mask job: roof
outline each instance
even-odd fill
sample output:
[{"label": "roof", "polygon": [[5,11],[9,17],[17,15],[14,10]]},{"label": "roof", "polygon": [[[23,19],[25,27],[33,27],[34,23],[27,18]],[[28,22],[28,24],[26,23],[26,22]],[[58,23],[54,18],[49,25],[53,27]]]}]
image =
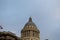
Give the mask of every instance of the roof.
[{"label": "roof", "polygon": [[33,22],[31,17],[30,17],[28,22],[27,22],[22,30],[22,31],[31,30],[39,32],[39,29],[38,31],[37,27],[34,22]]},{"label": "roof", "polygon": [[8,36],[18,39],[20,38],[18,37],[13,33],[11,32],[2,31],[4,32],[0,32],[0,37],[3,36]]}]

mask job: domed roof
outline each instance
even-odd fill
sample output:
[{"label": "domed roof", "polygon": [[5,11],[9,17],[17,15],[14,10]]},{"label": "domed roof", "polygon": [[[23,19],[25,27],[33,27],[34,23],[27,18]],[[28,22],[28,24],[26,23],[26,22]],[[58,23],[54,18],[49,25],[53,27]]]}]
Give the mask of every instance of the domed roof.
[{"label": "domed roof", "polygon": [[30,17],[28,22],[27,22],[22,30],[22,31],[31,30],[39,32],[39,29],[38,31],[37,27],[34,22],[33,22],[31,17]]}]

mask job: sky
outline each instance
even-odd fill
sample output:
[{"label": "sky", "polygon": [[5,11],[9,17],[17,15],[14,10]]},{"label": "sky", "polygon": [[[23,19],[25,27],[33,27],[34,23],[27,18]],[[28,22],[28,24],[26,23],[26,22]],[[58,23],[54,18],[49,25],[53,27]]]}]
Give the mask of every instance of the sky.
[{"label": "sky", "polygon": [[45,40],[47,38],[50,40],[60,40],[60,0],[0,0],[0,25],[2,25],[3,29],[1,30],[0,31],[9,31],[14,33],[18,36],[20,37],[21,35],[21,31],[24,26],[26,23],[26,21],[27,23],[30,16],[31,16],[33,20],[33,21],[37,26],[37,27],[40,31],[40,36],[41,40]]}]

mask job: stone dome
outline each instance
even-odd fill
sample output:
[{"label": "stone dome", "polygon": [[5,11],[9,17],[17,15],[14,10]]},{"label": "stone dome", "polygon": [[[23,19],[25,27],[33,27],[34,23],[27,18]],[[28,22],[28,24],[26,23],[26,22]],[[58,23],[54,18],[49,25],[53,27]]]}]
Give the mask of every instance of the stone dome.
[{"label": "stone dome", "polygon": [[25,31],[29,30],[32,31],[30,30],[38,32],[40,31],[38,30],[37,27],[34,22],[33,22],[31,17],[30,17],[28,22],[27,22],[22,30],[22,32]]}]

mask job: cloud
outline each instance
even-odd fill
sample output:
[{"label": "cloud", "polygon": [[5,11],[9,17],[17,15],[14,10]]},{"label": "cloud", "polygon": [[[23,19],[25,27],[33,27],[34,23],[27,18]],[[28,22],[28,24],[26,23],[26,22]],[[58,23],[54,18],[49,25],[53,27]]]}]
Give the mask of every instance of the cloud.
[{"label": "cloud", "polygon": [[55,8],[53,15],[53,16],[56,20],[60,20],[60,8]]},{"label": "cloud", "polygon": [[56,19],[60,19],[60,8],[57,8],[56,11]]}]

